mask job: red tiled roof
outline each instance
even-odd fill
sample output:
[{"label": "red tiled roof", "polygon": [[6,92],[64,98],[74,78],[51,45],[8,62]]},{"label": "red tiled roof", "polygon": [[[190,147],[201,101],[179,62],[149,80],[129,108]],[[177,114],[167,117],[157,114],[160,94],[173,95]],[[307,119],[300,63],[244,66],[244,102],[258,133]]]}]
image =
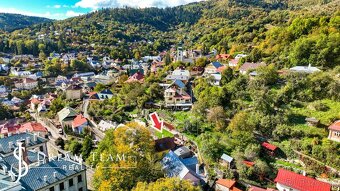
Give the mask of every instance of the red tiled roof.
[{"label": "red tiled roof", "polygon": [[22,125],[10,124],[5,124],[1,126],[0,127],[0,134],[16,133],[19,129],[21,126]]},{"label": "red tiled roof", "polygon": [[274,181],[276,182],[295,189],[303,191],[330,191],[331,189],[331,185],[327,183],[319,181],[315,179],[308,177],[283,169],[279,169],[276,179]]},{"label": "red tiled roof", "polygon": [[217,71],[221,73],[221,72],[227,68],[225,65],[222,66],[217,69]]},{"label": "red tiled roof", "polygon": [[264,63],[253,63],[248,62],[244,63],[240,68],[240,71],[247,71],[252,69],[256,69],[261,66],[266,66],[266,64]]},{"label": "red tiled roof", "polygon": [[87,120],[82,114],[78,114],[80,115],[77,115],[75,119],[74,119],[72,123],[72,127],[75,128],[80,126],[87,122]]},{"label": "red tiled roof", "polygon": [[331,125],[330,124],[329,129],[333,130],[340,131],[340,120],[336,121]]},{"label": "red tiled roof", "polygon": [[229,59],[233,57],[229,54],[220,54],[216,56],[216,59]]},{"label": "red tiled roof", "polygon": [[261,145],[265,148],[272,151],[274,151],[278,148],[276,146],[271,144],[267,142],[263,142]]},{"label": "red tiled roof", "polygon": [[34,104],[39,104],[40,102],[38,99],[34,98],[29,101]]},{"label": "red tiled roof", "polygon": [[33,122],[29,122],[24,124],[19,128],[19,132],[25,132],[27,131],[32,132],[47,132],[47,130],[41,123]]},{"label": "red tiled roof", "polygon": [[236,181],[228,179],[218,179],[216,182],[216,184],[218,184],[228,188],[232,188],[236,183]]},{"label": "red tiled roof", "polygon": [[23,83],[33,83],[37,82],[37,81],[30,78],[24,78],[23,81]]},{"label": "red tiled roof", "polygon": [[255,165],[255,162],[248,161],[244,160],[243,162],[246,166],[251,167]]},{"label": "red tiled roof", "polygon": [[127,83],[139,81],[139,82],[143,82],[144,80],[144,75],[142,73],[138,72],[128,78],[127,82],[126,80]]},{"label": "red tiled roof", "polygon": [[173,125],[169,123],[165,122],[163,122],[163,125],[170,130],[174,130],[175,129]]},{"label": "red tiled roof", "polygon": [[230,60],[229,63],[231,63],[235,65],[239,63],[237,62],[240,60],[234,59]]}]

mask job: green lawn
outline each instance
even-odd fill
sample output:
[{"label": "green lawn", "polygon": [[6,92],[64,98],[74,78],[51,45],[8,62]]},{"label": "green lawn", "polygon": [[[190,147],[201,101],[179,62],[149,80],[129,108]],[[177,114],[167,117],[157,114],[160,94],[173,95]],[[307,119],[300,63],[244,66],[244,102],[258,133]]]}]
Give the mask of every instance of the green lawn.
[{"label": "green lawn", "polygon": [[335,120],[340,118],[340,102],[338,102],[330,100],[321,100],[321,103],[326,105],[330,108],[326,111],[318,111],[310,109],[309,109],[307,105],[311,103],[306,103],[306,106],[305,106],[301,108],[296,107],[292,107],[291,109],[296,116],[295,121],[293,122],[304,123],[304,118],[307,117],[314,117],[320,120],[321,124],[328,126],[329,125],[335,121]]},{"label": "green lawn", "polygon": [[280,167],[285,166],[283,167],[288,167],[296,169],[301,169],[302,171],[303,167],[299,166],[301,165],[296,164],[281,160],[277,160],[276,159],[275,164]]},{"label": "green lawn", "polygon": [[155,135],[159,138],[172,137],[174,136],[172,133],[164,129],[163,128],[163,132],[162,133],[158,131],[155,131]]}]

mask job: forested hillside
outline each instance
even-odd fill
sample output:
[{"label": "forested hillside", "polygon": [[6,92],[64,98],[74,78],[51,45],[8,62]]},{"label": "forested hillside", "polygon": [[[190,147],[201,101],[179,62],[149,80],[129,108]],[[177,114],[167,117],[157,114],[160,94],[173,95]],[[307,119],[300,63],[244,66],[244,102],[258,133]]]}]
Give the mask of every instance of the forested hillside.
[{"label": "forested hillside", "polygon": [[[340,23],[339,0],[306,0],[302,1],[294,0],[281,1],[273,0],[211,0],[170,8],[161,9],[155,8],[147,8],[143,9],[127,8],[104,9],[85,15],[51,23],[45,23],[28,28],[1,35],[0,51],[9,52],[38,54],[42,52],[48,54],[53,51],[62,51],[74,49],[85,50],[94,49],[98,53],[108,53],[114,58],[132,58],[137,51],[141,55],[157,54],[157,52],[169,49],[171,45],[183,43],[185,49],[193,48],[202,50],[206,53],[215,48],[220,53],[227,53],[244,52],[250,54],[249,60],[271,62],[287,67],[294,65],[312,63],[313,65],[331,68],[340,63],[339,52],[340,35],[339,31]],[[37,39],[39,35],[44,35],[44,38]]]},{"label": "forested hillside", "polygon": [[48,22],[52,21],[50,19],[39,17],[27,16],[18,14],[0,13],[0,30],[11,31],[31,26],[32,25],[40,23]]}]

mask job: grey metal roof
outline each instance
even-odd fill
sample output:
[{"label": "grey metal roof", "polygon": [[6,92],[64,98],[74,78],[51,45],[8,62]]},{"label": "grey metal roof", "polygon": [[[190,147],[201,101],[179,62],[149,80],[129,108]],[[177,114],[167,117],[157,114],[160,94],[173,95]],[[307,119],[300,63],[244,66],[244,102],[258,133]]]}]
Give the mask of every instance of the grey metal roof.
[{"label": "grey metal roof", "polygon": [[[21,178],[20,183],[21,183],[24,190],[29,191],[37,190],[48,186],[54,183],[58,182],[67,178],[71,176],[79,173],[85,170],[85,166],[79,164],[70,160],[61,159],[57,160],[57,159],[49,162],[45,164],[43,164],[37,167],[31,167],[27,175]],[[48,176],[47,177],[46,181],[44,181],[44,176]],[[55,178],[54,176],[55,173]]]},{"label": "grey metal roof", "polygon": [[179,87],[180,88],[184,88],[185,86],[185,85],[181,80],[175,79],[177,80],[174,80],[170,86],[175,85]]},{"label": "grey metal roof", "polygon": [[224,154],[221,156],[221,160],[222,159],[228,162],[229,163],[233,161],[233,158],[231,156]]},{"label": "grey metal roof", "polygon": [[[47,140],[38,136],[37,137],[37,141],[34,141],[34,135],[30,133],[19,133],[21,134],[16,134],[6,137],[0,139],[0,154],[6,154],[12,152],[17,145],[16,144],[17,141],[22,141],[20,140],[26,141],[26,140],[29,136],[30,141],[28,145],[25,146],[29,147],[46,142],[47,142]],[[11,142],[13,143],[13,147],[11,150],[9,147],[9,142]]]}]

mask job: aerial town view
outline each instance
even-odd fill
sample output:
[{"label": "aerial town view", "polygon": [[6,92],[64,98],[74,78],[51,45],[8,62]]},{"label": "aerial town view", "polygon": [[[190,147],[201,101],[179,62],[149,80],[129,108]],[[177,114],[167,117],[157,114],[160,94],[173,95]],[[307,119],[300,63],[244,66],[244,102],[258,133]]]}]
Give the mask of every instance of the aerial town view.
[{"label": "aerial town view", "polygon": [[62,0],[0,0],[0,191],[340,191],[340,0]]}]

